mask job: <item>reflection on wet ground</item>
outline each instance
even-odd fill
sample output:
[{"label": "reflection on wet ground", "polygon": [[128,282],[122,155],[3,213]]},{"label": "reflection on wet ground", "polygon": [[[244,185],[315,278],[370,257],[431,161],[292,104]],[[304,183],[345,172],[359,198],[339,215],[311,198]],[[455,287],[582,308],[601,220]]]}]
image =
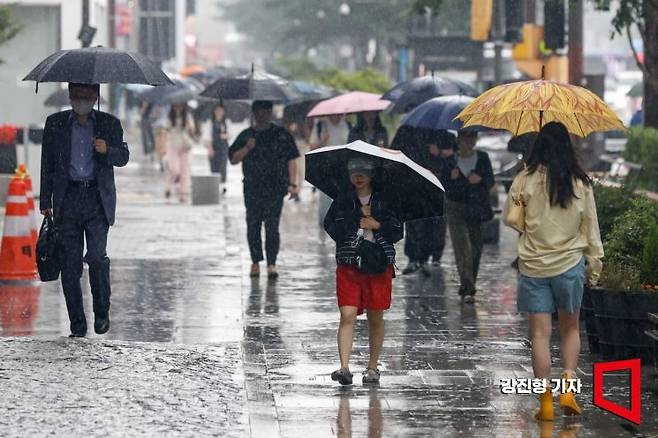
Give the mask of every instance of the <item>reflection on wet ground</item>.
[{"label": "reflection on wet ground", "polygon": [[[227,354],[242,355],[234,371],[243,371],[244,405],[232,412],[243,412],[253,437],[344,437],[559,436],[563,437],[658,436],[656,396],[650,393],[650,369],[644,369],[643,424],[637,428],[592,406],[592,361],[597,359],[584,352],[580,370],[583,381],[585,415],[579,419],[558,418],[557,422],[539,425],[531,419],[537,403],[532,395],[503,395],[497,385],[500,378],[532,377],[525,321],[516,313],[515,275],[509,265],[514,256],[515,234],[504,230],[500,244],[485,247],[476,305],[462,305],[457,294],[456,270],[450,245],[446,250],[441,268],[434,268],[429,279],[420,274],[395,278],[393,306],[386,314],[386,339],[381,362],[382,380],[379,388],[362,387],[359,373],[367,364],[367,332],[364,318],[358,320],[352,365],[356,385],[342,389],[328,377],[338,365],[335,339],[338,320],[334,288],[334,246],[317,227],[317,204],[311,192],[304,192],[303,203],[287,202],[282,225],[283,250],[279,261],[281,277],[277,282],[248,278],[249,263],[238,169],[232,168],[228,195],[219,206],[201,207],[166,205],[161,199],[157,172],[137,175],[133,169],[121,172],[119,218],[111,233],[109,253],[112,260],[112,329],[103,338],[90,334],[89,342],[193,344],[198,351],[222,344]],[[68,320],[58,283],[18,290],[0,286],[0,313],[3,336],[33,336],[43,343],[68,333]],[[622,401],[627,383],[619,376],[606,383],[606,396]],[[236,417],[235,430],[242,426]]]}]

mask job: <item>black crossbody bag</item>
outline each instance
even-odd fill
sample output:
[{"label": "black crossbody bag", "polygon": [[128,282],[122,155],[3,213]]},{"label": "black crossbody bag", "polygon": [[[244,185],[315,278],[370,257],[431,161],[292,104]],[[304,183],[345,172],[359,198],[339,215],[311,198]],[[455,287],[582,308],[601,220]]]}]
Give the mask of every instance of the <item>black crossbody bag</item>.
[{"label": "black crossbody bag", "polygon": [[[357,234],[359,242],[356,249],[357,255],[357,267],[362,273],[374,275],[385,273],[388,267],[388,258],[383,248],[380,244],[366,240],[363,235],[359,236]],[[372,199],[372,195],[367,205],[371,205]]]}]

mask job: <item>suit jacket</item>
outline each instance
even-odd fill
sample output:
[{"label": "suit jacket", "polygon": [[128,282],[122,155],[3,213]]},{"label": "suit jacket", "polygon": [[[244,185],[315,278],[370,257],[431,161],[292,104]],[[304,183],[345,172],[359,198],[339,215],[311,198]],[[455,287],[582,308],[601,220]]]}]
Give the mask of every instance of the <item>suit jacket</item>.
[{"label": "suit jacket", "polygon": [[[56,218],[62,205],[68,185],[71,151],[72,126],[70,120],[72,110],[51,114],[47,119],[45,125],[42,144],[40,206],[41,211],[51,207]],[[116,205],[116,191],[113,167],[124,167],[129,159],[129,150],[123,139],[123,131],[119,120],[112,115],[102,112],[95,112],[95,136],[106,141],[108,148],[107,153],[103,155],[94,152],[94,159],[96,179],[106,217],[110,225],[114,225]]]}]

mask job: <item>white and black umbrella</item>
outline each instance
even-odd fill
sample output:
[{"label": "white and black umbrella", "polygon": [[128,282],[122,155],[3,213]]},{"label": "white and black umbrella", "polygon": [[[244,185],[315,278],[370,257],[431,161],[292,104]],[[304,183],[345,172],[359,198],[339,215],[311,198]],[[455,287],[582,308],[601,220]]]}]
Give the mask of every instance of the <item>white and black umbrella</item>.
[{"label": "white and black umbrella", "polygon": [[347,164],[350,158],[357,156],[366,156],[376,162],[374,183],[389,201],[402,221],[406,221],[443,216],[444,189],[437,177],[430,171],[417,164],[400,151],[378,147],[362,141],[356,141],[345,145],[325,147],[306,153],[306,180],[335,200],[341,192],[347,192],[350,186]]}]

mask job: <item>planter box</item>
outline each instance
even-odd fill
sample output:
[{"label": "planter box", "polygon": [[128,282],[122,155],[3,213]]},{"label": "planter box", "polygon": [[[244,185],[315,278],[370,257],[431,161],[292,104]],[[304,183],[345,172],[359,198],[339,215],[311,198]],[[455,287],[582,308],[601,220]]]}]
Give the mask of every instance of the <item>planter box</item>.
[{"label": "planter box", "polygon": [[216,205],[220,203],[220,186],[221,180],[220,175],[216,174],[211,175],[192,175],[192,195],[191,197],[192,205]]},{"label": "planter box", "polygon": [[649,339],[649,343],[653,346],[653,351],[654,367],[658,373],[658,314],[650,313],[649,312],[648,317],[650,329],[645,333]]},{"label": "planter box", "polygon": [[587,285],[584,290],[580,317],[581,321],[584,321],[590,354],[600,354],[598,335],[592,295],[599,292],[591,290]]},{"label": "planter box", "polygon": [[590,291],[593,304],[600,352],[605,360],[619,360],[635,358],[641,358],[643,364],[649,365],[654,362],[652,348],[645,332],[651,328],[647,313],[658,313],[658,293],[649,293],[638,291],[621,291],[595,288]]}]

